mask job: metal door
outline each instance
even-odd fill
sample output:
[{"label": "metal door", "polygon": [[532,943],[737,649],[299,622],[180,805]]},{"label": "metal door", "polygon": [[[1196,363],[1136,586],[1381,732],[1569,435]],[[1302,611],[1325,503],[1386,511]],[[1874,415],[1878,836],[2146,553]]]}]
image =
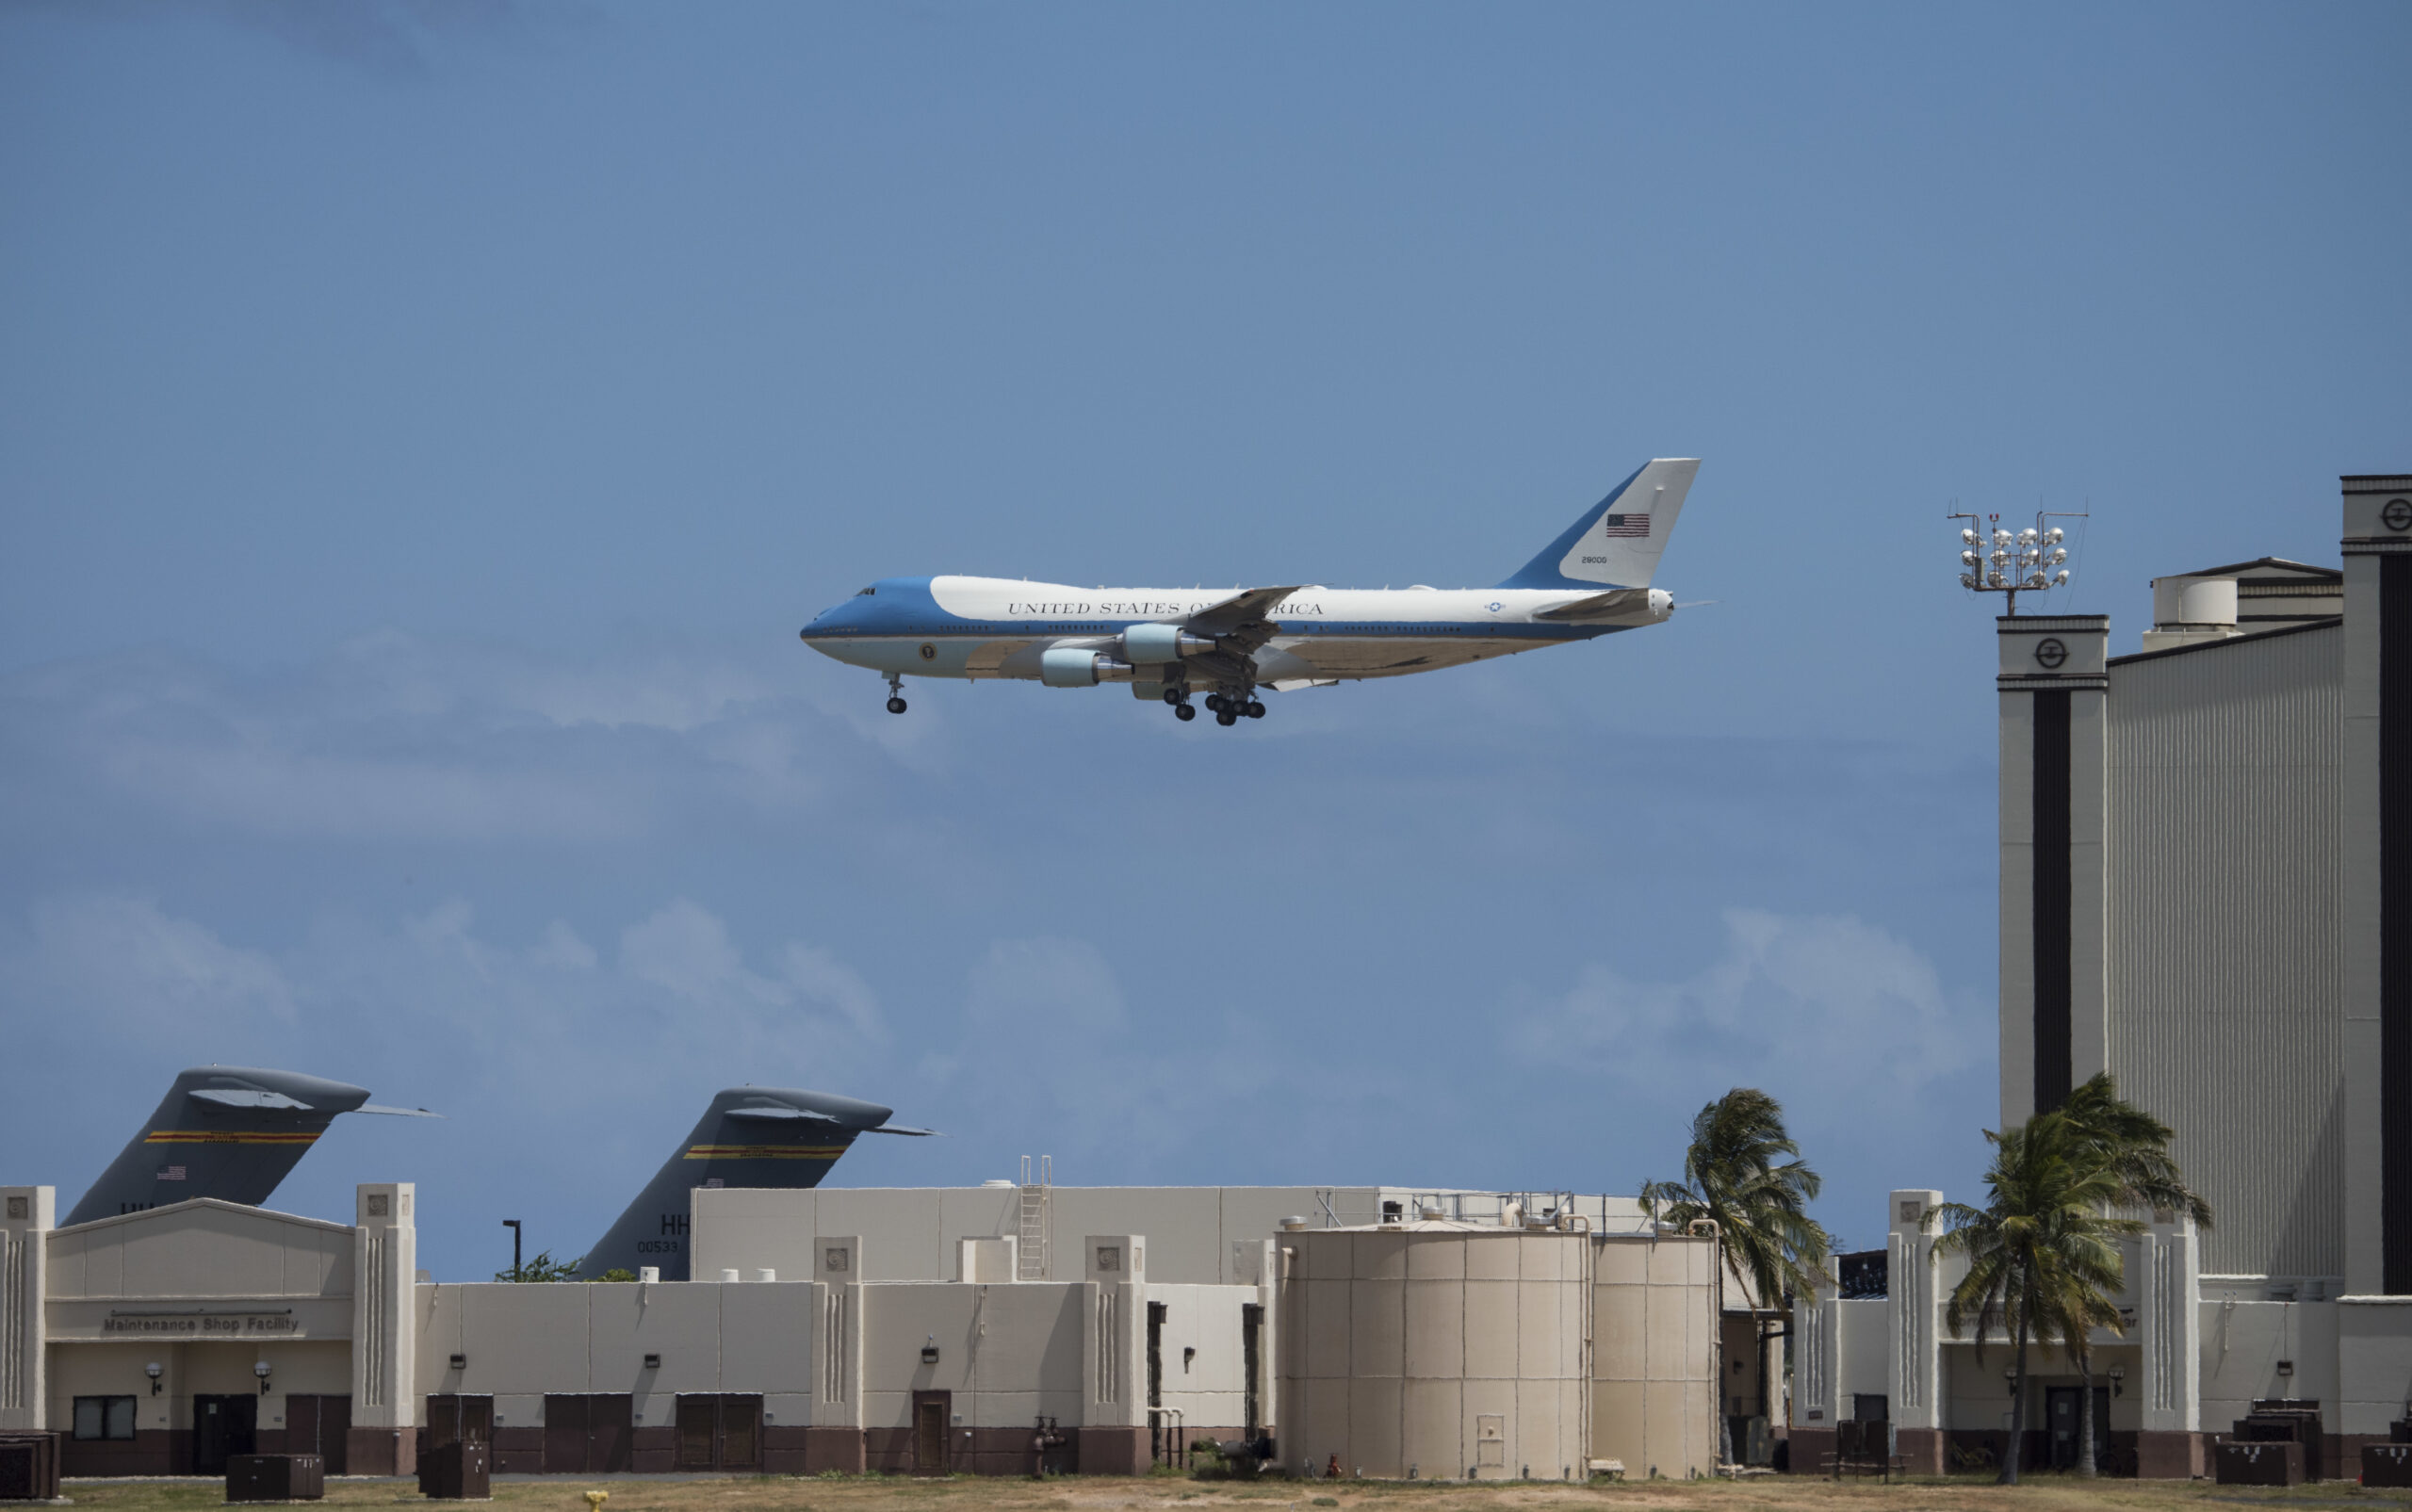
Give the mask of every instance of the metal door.
[{"label": "metal door", "polygon": [[719,1399],[719,1435],[717,1467],[726,1471],[759,1469],[762,1397],[749,1394],[723,1394]]},{"label": "metal door", "polygon": [[950,1472],[949,1457],[951,1417],[951,1392],[916,1390],[913,1397],[915,1473],[921,1475],[942,1475]]},{"label": "metal door", "polygon": [[492,1445],[493,1397],[432,1393],[427,1399],[430,1449],[457,1441]]},{"label": "metal door", "polygon": [[543,1405],[544,1416],[542,1470],[547,1473],[584,1473],[595,1468],[589,1463],[588,1397],[583,1394],[546,1394]]},{"label": "metal door", "polygon": [[714,1455],[717,1431],[717,1399],[711,1395],[682,1394],[676,1401],[676,1466],[682,1470],[709,1470],[714,1468]]},{"label": "metal door", "polygon": [[227,1395],[198,1395],[194,1396],[193,1472],[200,1475],[223,1476],[229,1456],[254,1454],[257,1397],[245,1393]]},{"label": "metal door", "polygon": [[2080,1423],[2079,1411],[2079,1389],[2071,1387],[2053,1387],[2045,1389],[2049,1466],[2055,1470],[2072,1470],[2078,1462]]},{"label": "metal door", "polygon": [[350,1424],[350,1397],[347,1394],[293,1394],[286,1397],[286,1452],[292,1454],[315,1454],[320,1457],[325,1475],[348,1474],[348,1437]]}]

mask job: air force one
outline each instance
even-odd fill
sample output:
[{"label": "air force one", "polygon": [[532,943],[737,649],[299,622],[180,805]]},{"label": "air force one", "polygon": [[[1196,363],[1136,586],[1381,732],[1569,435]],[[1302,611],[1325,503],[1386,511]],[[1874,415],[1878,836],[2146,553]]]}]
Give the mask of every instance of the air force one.
[{"label": "air force one", "polygon": [[1223,726],[1265,714],[1257,689],[1286,691],[1430,671],[1662,623],[1673,613],[1672,595],[1650,584],[1699,464],[1698,459],[1657,459],[1639,468],[1511,577],[1489,589],[1333,590],[1317,585],[1263,586],[1231,591],[1080,588],[1016,579],[951,576],[884,578],[817,617],[800,633],[805,642],[833,658],[886,675],[890,713],[904,713],[903,676],[1024,679],[1064,689],[1126,681],[1139,699],[1164,701],[1182,722],[1194,719],[1193,690]]}]

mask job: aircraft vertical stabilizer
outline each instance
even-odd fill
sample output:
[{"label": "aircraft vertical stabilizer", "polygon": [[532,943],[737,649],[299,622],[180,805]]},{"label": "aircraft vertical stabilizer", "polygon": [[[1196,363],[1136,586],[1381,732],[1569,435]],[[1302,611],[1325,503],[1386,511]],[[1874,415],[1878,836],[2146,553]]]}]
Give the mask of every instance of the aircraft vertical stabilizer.
[{"label": "aircraft vertical stabilizer", "polygon": [[356,1112],[434,1116],[423,1111],[367,1106],[367,1089],[302,1074],[270,1069],[213,1065],[184,1069],[144,1127],[103,1173],[63,1222],[72,1225],[202,1196],[250,1205],[263,1204],[339,1114]]}]

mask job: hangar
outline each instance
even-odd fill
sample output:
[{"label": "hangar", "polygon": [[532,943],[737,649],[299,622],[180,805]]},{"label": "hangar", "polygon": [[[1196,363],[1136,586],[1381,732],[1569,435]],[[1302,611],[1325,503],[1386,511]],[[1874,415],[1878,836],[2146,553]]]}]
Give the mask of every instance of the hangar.
[{"label": "hangar", "polygon": [[1674,1476],[1707,1472],[1718,1459],[1719,1255],[1714,1232],[1676,1233],[1645,1220],[1632,1199],[1361,1187],[1201,1188],[695,1189],[690,1200],[693,1281],[438,1284],[416,1268],[413,1184],[363,1184],[348,1224],[200,1198],[57,1227],[52,1187],[0,1187],[0,1427],[59,1431],[67,1474],[216,1473],[230,1454],[318,1452],[334,1473],[407,1474],[422,1450],[464,1438],[488,1442],[499,1471],[589,1473],[615,1471],[1133,1472],[1181,1457],[1200,1439],[1258,1440],[1293,1472],[1581,1479],[1594,1459]]},{"label": "hangar", "polygon": [[[2147,1477],[2203,1474],[2207,1441],[2264,1404],[2318,1420],[2312,1460],[2334,1473],[2412,1420],[2412,475],[2344,477],[2339,568],[2264,558],[2156,579],[2153,624],[2134,654],[2111,656],[2109,616],[2024,616],[1998,620],[2001,1125],[2020,1123],[2107,1068],[2124,1095],[2175,1127],[2174,1154],[2218,1215],[2209,1232],[2164,1212],[2126,1247],[2125,1331],[2093,1337],[2100,1461]],[[1926,1219],[1944,1194],[1905,1189],[1887,1197],[1885,1248],[1834,1268],[1834,1288],[1796,1309],[1795,1463],[1812,1463],[1842,1422],[1882,1419],[1917,1470],[2005,1453],[2011,1405],[2001,1338],[1983,1355],[1944,1327],[1943,1304],[1963,1267],[1936,1257]],[[2070,1465],[2079,1454],[2079,1374],[2055,1352],[2029,1377],[2028,1464]]]}]

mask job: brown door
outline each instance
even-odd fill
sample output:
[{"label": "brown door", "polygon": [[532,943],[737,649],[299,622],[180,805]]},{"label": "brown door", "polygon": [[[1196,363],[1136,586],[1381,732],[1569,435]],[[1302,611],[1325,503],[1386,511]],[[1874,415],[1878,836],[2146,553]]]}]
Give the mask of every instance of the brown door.
[{"label": "brown door", "polygon": [[707,1394],[681,1394],[676,1400],[676,1468],[683,1470],[709,1470],[714,1468],[717,1429],[717,1398]]},{"label": "brown door", "polygon": [[588,1405],[591,1399],[583,1394],[546,1394],[544,1399],[545,1421],[542,1469],[546,1473],[582,1474],[595,1469],[588,1463]]},{"label": "brown door", "polygon": [[336,1475],[348,1473],[348,1437],[350,1424],[350,1396],[345,1395],[294,1394],[286,1398],[286,1453],[319,1455],[325,1474]]},{"label": "brown door", "polygon": [[600,1393],[587,1397],[589,1445],[587,1453],[587,1471],[593,1473],[627,1472],[631,1468],[633,1397],[629,1393]]},{"label": "brown door", "polygon": [[750,1394],[723,1394],[719,1399],[720,1431],[717,1468],[731,1471],[760,1469],[760,1427],[762,1412],[762,1397]]},{"label": "brown door", "polygon": [[943,1475],[950,1472],[949,1456],[951,1416],[951,1392],[918,1390],[913,1394],[915,1473],[921,1475]]}]

